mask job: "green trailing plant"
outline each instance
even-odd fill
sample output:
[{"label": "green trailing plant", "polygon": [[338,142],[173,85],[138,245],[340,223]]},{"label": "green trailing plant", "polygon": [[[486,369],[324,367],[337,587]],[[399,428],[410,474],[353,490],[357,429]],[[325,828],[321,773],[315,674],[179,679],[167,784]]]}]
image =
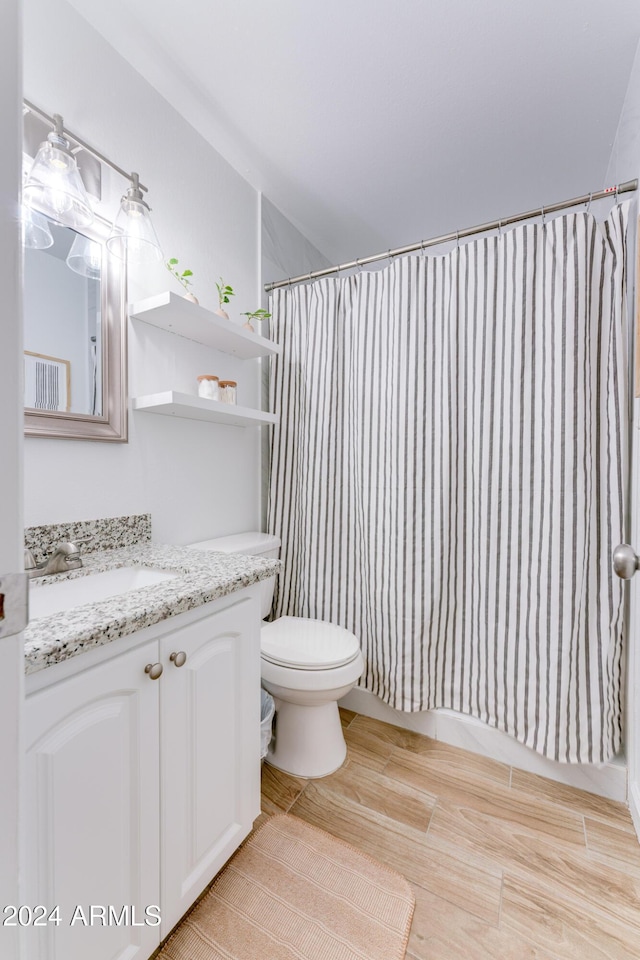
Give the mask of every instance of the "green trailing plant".
[{"label": "green trailing plant", "polygon": [[218,292],[220,309],[223,309],[224,305],[229,303],[231,297],[235,295],[233,288],[229,285],[225,283],[221,276],[216,284]]},{"label": "green trailing plant", "polygon": [[172,275],[183,287],[187,293],[190,285],[193,274],[192,270],[186,269],[180,273],[177,267],[179,262],[177,258],[172,258],[165,262],[166,267]]},{"label": "green trailing plant", "polygon": [[245,312],[240,315],[246,316],[250,322],[252,320],[260,321],[269,319],[272,315],[264,309],[259,309],[252,312]]}]

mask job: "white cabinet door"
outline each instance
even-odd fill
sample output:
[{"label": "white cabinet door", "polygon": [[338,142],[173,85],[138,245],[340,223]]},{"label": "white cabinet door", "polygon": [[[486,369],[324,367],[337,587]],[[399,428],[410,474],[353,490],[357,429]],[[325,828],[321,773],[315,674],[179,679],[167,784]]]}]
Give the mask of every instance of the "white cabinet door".
[{"label": "white cabinet door", "polygon": [[147,925],[144,908],[159,904],[158,797],[159,768],[158,719],[160,684],[144,674],[145,664],[158,660],[156,640],[52,685],[28,698],[25,711],[27,860],[24,890],[29,906],[59,907],[59,924],[25,930],[25,950],[28,960],[139,960],[149,957],[159,942],[159,925]]},{"label": "white cabinet door", "polygon": [[[245,591],[242,599],[160,641],[160,657],[164,667],[161,694],[161,843],[162,937],[166,935],[251,830],[260,808],[260,769],[259,746],[260,698],[259,613],[257,593]],[[179,668],[170,658],[172,653],[186,655],[186,661]]]}]

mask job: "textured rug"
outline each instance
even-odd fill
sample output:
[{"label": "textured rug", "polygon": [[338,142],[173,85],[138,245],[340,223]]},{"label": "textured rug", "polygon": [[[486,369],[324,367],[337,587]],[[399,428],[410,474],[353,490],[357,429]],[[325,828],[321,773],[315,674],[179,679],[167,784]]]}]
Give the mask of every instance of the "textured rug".
[{"label": "textured rug", "polygon": [[415,902],[410,886],[403,877],[345,843],[295,817],[286,814],[275,816],[260,827],[226,866],[202,900],[175,931],[156,960],[400,960],[404,959]]}]

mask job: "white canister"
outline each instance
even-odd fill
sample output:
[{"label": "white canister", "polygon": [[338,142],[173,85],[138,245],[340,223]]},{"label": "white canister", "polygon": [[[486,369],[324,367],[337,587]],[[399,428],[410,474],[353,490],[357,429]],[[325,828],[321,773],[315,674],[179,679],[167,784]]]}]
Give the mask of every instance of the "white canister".
[{"label": "white canister", "polygon": [[217,401],[220,399],[219,382],[219,377],[212,375],[202,375],[197,377],[198,383],[198,395],[203,398]]},{"label": "white canister", "polygon": [[236,404],[236,397],[237,381],[226,380],[224,381],[219,381],[219,386],[220,400],[225,403],[232,404]]}]

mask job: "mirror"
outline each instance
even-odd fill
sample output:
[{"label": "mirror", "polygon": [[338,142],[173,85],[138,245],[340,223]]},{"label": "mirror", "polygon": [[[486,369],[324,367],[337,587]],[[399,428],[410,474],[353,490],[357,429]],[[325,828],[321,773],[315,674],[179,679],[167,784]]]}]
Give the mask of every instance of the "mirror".
[{"label": "mirror", "polygon": [[111,225],[97,218],[92,225],[81,232],[49,222],[48,227],[53,242],[46,248],[24,250],[24,342],[25,434],[31,436],[123,442],[127,441],[126,352],[126,297],[124,264],[107,254],[105,243]]}]

